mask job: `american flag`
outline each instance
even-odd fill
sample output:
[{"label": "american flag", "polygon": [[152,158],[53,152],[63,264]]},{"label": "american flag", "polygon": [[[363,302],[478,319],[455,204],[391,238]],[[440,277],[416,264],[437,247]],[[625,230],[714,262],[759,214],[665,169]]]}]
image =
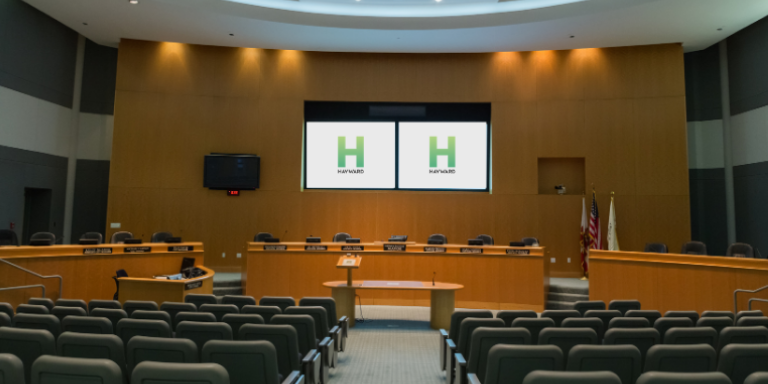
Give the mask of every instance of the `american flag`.
[{"label": "american flag", "polygon": [[600,223],[597,203],[595,193],[593,190],[593,198],[589,222],[589,249],[602,249]]},{"label": "american flag", "polygon": [[588,271],[587,259],[588,255],[588,249],[590,242],[588,233],[588,229],[589,225],[585,202],[585,197],[582,200],[582,214],[580,228],[579,242],[580,246],[581,266],[585,276]]}]

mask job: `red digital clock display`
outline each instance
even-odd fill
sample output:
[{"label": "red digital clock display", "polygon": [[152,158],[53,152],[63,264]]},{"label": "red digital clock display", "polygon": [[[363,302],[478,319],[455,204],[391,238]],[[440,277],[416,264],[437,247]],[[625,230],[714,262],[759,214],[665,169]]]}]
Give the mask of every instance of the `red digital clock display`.
[{"label": "red digital clock display", "polygon": [[240,191],[238,190],[227,190],[227,195],[230,196],[238,196],[240,195]]}]

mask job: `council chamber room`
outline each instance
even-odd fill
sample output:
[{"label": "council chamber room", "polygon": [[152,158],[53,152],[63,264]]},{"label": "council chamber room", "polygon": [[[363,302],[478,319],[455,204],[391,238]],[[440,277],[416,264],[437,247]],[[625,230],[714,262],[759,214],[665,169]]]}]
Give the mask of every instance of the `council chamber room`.
[{"label": "council chamber room", "polygon": [[0,0],[0,384],[768,384],[768,0]]}]

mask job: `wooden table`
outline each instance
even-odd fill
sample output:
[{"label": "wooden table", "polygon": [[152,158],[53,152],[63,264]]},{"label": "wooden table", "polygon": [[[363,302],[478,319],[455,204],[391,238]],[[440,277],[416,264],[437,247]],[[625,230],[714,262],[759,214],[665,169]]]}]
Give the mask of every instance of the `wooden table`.
[{"label": "wooden table", "polygon": [[399,290],[430,291],[430,324],[432,329],[449,329],[451,316],[455,308],[455,291],[464,288],[459,284],[436,282],[430,282],[408,281],[370,281],[354,281],[351,287],[344,281],[335,281],[323,283],[325,287],[331,288],[332,296],[336,302],[338,311],[337,316],[348,316],[350,327],[355,325],[355,302],[356,290]]},{"label": "wooden table", "polygon": [[[643,309],[658,310],[663,313],[669,310],[693,310],[700,312],[707,310],[734,310],[733,295],[735,289],[753,290],[768,285],[768,260],[713,256],[592,250],[590,254],[589,266],[590,274],[590,299],[608,302],[617,299],[639,299]],[[768,299],[768,290],[758,294],[743,293],[739,295],[738,310],[746,310],[748,299],[754,297]],[[766,303],[756,302],[753,308],[768,310]]]},{"label": "wooden table", "polygon": [[206,274],[197,278],[178,280],[170,280],[136,277],[119,278],[120,285],[119,294],[119,300],[122,304],[127,300],[142,300],[155,301],[158,305],[165,301],[174,302],[184,302],[185,295],[192,294],[213,294],[213,289],[214,271],[203,266],[196,266],[206,272]]},{"label": "wooden table", "polygon": [[[150,277],[154,275],[174,274],[180,271],[183,258],[195,258],[195,265],[204,265],[204,248],[201,242],[186,242],[177,244],[158,243],[128,244],[74,245],[0,247],[0,258],[42,275],[60,275],[63,279],[63,290],[59,293],[59,281],[55,279],[42,279],[23,272],[4,263],[0,263],[0,287],[42,284],[46,286],[47,297],[55,300],[60,297],[88,300],[96,299],[112,299],[116,289],[113,277],[118,269],[125,269],[130,277]],[[30,297],[39,297],[41,292],[40,288],[8,291],[0,291],[0,302],[8,302],[15,306],[27,302]]]},{"label": "wooden table", "polygon": [[[543,311],[549,286],[549,264],[543,247],[473,246],[453,244],[441,245],[378,242],[357,244],[289,242],[285,243],[261,243],[251,242],[248,247],[243,276],[244,293],[258,299],[263,296],[293,296],[296,300],[309,296],[331,296],[331,289],[322,283],[330,281],[345,281],[347,272],[336,267],[340,255],[359,254],[363,260],[354,274],[356,280],[404,281],[451,281],[465,287],[455,294],[457,308],[516,309]],[[429,306],[431,301],[430,293],[424,290],[365,290],[357,293],[365,305]]]}]

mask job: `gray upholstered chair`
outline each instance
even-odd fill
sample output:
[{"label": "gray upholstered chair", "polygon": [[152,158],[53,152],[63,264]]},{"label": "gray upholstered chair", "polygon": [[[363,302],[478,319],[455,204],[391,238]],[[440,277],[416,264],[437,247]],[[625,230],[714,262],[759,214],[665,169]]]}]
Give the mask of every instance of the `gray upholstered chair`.
[{"label": "gray upholstered chair", "polygon": [[160,320],[165,322],[171,327],[173,326],[170,316],[167,312],[156,310],[157,311],[141,310],[136,310],[131,314],[130,318],[135,319],[156,320]]},{"label": "gray upholstered chair", "polygon": [[7,229],[0,229],[0,246],[20,246],[19,240],[17,234],[13,230]]},{"label": "gray upholstered chair", "polygon": [[643,317],[615,317],[617,318],[612,318],[609,322],[607,329],[620,328],[647,328],[651,326],[649,320]]},{"label": "gray upholstered chair", "polygon": [[337,351],[336,342],[340,340],[341,336],[341,331],[339,327],[335,325],[332,329],[329,327],[327,314],[325,308],[318,306],[297,306],[285,308],[284,314],[289,315],[310,315],[313,319],[315,330],[315,335],[320,342],[317,347],[322,354],[324,371],[323,376],[327,373],[327,368],[335,368],[337,360]]},{"label": "gray upholstered chair", "polygon": [[0,378],[2,378],[2,383],[6,384],[21,384],[25,383],[24,366],[21,360],[15,355],[8,353],[0,353]]},{"label": "gray upholstered chair", "polygon": [[602,341],[603,336],[605,332],[605,328],[601,320],[595,317],[587,318],[582,317],[582,318],[571,317],[563,320],[561,326],[567,328],[588,328],[593,329],[596,333],[598,337],[598,344]]},{"label": "gray upholstered chair", "polygon": [[125,374],[126,365],[124,344],[120,338],[112,334],[90,334],[67,332],[63,332],[57,340],[57,352],[59,356],[68,357],[96,359],[109,359],[116,363],[120,370]]},{"label": "gray upholstered chair", "polygon": [[493,318],[493,313],[489,310],[457,310],[452,313],[450,323],[450,327],[448,331],[441,329],[439,330],[440,338],[440,366],[441,370],[452,369],[455,364],[455,357],[456,347],[460,334],[460,326],[462,321],[467,318]]},{"label": "gray upholstered chair", "polygon": [[113,361],[108,359],[97,359],[55,356],[42,356],[33,363],[31,371],[31,384],[59,384],[82,383],[119,384],[123,384],[124,381],[122,369]]},{"label": "gray upholstered chair", "polygon": [[701,318],[710,317],[728,317],[732,320],[736,319],[735,318],[735,314],[733,312],[729,311],[705,311],[701,313]]},{"label": "gray upholstered chair", "polygon": [[297,306],[295,300],[291,297],[263,296],[259,301],[259,306],[275,306],[280,308],[283,313],[287,307]]},{"label": "gray upholstered chair", "polygon": [[736,326],[763,326],[768,327],[768,317],[764,316],[746,316],[740,318],[736,324]]},{"label": "gray upholstered chair", "polygon": [[602,301],[578,301],[574,303],[574,307],[573,309],[581,313],[581,316],[584,316],[587,311],[592,310],[606,310],[606,304]]},{"label": "gray upholstered chair", "polygon": [[764,316],[763,312],[760,310],[743,310],[745,311],[740,311],[735,315],[734,319],[734,323],[738,322],[741,318],[746,317],[753,317],[751,316],[757,317]]},{"label": "gray upholstered chair", "polygon": [[554,328],[555,326],[554,320],[550,318],[517,318],[512,322],[511,327],[521,327],[526,329],[530,332],[531,336],[531,344],[535,345],[538,344],[539,338],[540,333],[545,329],[550,328]]},{"label": "gray upholstered chair", "polygon": [[681,372],[691,373],[698,372],[708,372],[715,371],[717,367],[717,354],[714,348],[709,345],[666,345],[661,344],[652,346],[648,351],[646,355],[644,371]]},{"label": "gray upholstered chair", "polygon": [[668,249],[666,244],[662,243],[646,243],[644,248],[644,252],[649,253],[668,253]]},{"label": "gray upholstered chair", "polygon": [[127,313],[124,310],[120,309],[95,308],[90,314],[91,317],[102,317],[108,319],[112,324],[112,328],[115,335],[117,331],[117,325],[120,320],[128,317]]},{"label": "gray upholstered chair", "polygon": [[537,238],[535,237],[524,237],[521,242],[526,246],[535,246],[539,245],[539,242]]},{"label": "gray upholstered chair", "polygon": [[126,239],[128,239],[133,238],[133,234],[131,232],[125,231],[119,231],[112,234],[110,241],[111,244],[117,244],[124,243]]},{"label": "gray upholstered chair", "polygon": [[767,384],[768,382],[768,372],[755,372],[748,376],[746,380],[743,382],[746,384]]},{"label": "gray upholstered chair", "polygon": [[588,345],[598,345],[597,333],[593,329],[587,328],[546,328],[540,332],[538,343],[540,345],[547,345],[549,344],[558,346],[563,351],[564,360],[567,362],[570,350],[577,345],[587,344]]},{"label": "gray upholstered chair", "polygon": [[21,313],[28,314],[50,314],[50,309],[43,305],[25,304],[19,304],[16,308],[16,314],[23,314]]},{"label": "gray upholstered chair", "polygon": [[647,352],[652,346],[661,343],[659,333],[655,328],[614,328],[608,330],[605,335],[603,342],[606,345],[623,345],[630,344],[635,346],[640,351],[643,363]]},{"label": "gray upholstered chair", "polygon": [[604,371],[574,372],[536,371],[532,372],[523,380],[523,384],[621,384],[622,380],[613,372],[602,370]]},{"label": "gray upholstered chair", "polygon": [[584,317],[594,317],[599,318],[603,322],[604,330],[608,329],[611,320],[616,317],[621,317],[623,316],[621,312],[617,310],[589,310],[585,312]]},{"label": "gray upholstered chair", "polygon": [[638,310],[642,309],[641,304],[638,300],[613,300],[609,303],[608,308],[610,310],[618,310],[624,315],[627,311],[632,310]]},{"label": "gray upholstered chair", "polygon": [[251,296],[237,295],[225,295],[222,299],[221,304],[231,304],[236,305],[239,311],[243,306],[248,305],[256,305],[257,303],[255,299]]},{"label": "gray upholstered chair", "polygon": [[336,233],[333,237],[332,241],[335,242],[342,242],[342,243],[346,241],[346,239],[351,238],[351,237],[348,233],[342,232],[338,233]]},{"label": "gray upholstered chair", "polygon": [[728,247],[726,252],[726,256],[730,257],[745,258],[754,258],[754,252],[752,246],[748,244],[744,243],[733,243]]},{"label": "gray upholstered chair", "polygon": [[198,307],[198,312],[211,313],[216,317],[216,321],[221,322],[224,315],[229,314],[239,314],[239,309],[236,305],[232,304],[203,304]]},{"label": "gray upholstered chair", "polygon": [[184,303],[191,303],[195,305],[198,309],[204,304],[218,304],[218,301],[214,295],[210,294],[189,294],[184,297]]},{"label": "gray upholstered chair", "polygon": [[720,372],[692,373],[653,372],[646,372],[638,379],[637,384],[732,384],[730,380],[727,376]]},{"label": "gray upholstered chair", "polygon": [[165,363],[149,361],[144,361],[136,366],[132,373],[131,384],[155,383],[174,384],[186,384],[190,383],[203,384],[230,384],[229,376],[225,368],[218,364],[212,363]]},{"label": "gray upholstered chair", "polygon": [[[521,384],[526,376],[533,371],[562,371],[564,367],[563,352],[555,345],[509,345],[497,344],[491,348],[488,354],[488,361],[483,384]],[[475,374],[468,374],[469,384],[480,384],[479,380]]]},{"label": "gray upholstered chair", "polygon": [[538,314],[534,311],[530,310],[501,310],[497,312],[495,317],[503,320],[506,327],[510,327],[513,321],[518,318],[538,318]]},{"label": "gray upholstered chair", "polygon": [[52,334],[46,330],[34,329],[23,329],[7,327],[0,327],[0,354],[12,354],[19,358],[23,364],[24,374],[27,383],[31,383],[31,369],[33,362],[41,356],[46,355],[56,355],[56,345],[55,340]]},{"label": "gray upholstered chair", "polygon": [[287,325],[269,325],[243,324],[240,329],[239,340],[258,340],[269,341],[275,348],[277,354],[278,368],[278,372],[284,377],[288,377],[292,371],[301,370],[303,373],[302,363],[299,357],[298,335],[294,327]]},{"label": "gray upholstered chair", "polygon": [[87,304],[84,300],[76,299],[59,299],[55,301],[55,306],[60,307],[73,307],[82,308],[87,314],[88,310],[88,306]]},{"label": "gray upholstered chair", "polygon": [[754,372],[765,371],[768,366],[768,344],[730,344],[721,349],[717,370],[727,375],[731,380],[733,384],[743,384],[746,378]]},{"label": "gray upholstered chair", "polygon": [[95,240],[97,245],[98,244],[102,244],[103,242],[103,236],[101,233],[97,232],[87,232],[81,236],[79,240]]},{"label": "gray upholstered chair", "polygon": [[202,349],[206,342],[213,340],[233,340],[232,329],[228,324],[216,322],[205,322],[183,321],[177,324],[175,335],[176,338],[184,338],[189,339],[196,343],[199,351],[202,352]]},{"label": "gray upholstered chair", "polygon": [[170,315],[172,321],[175,325],[175,318],[178,313],[183,312],[197,312],[197,306],[191,303],[171,302],[163,302],[160,306],[160,310],[166,312]]},{"label": "gray upholstered chair", "polygon": [[76,307],[68,307],[56,306],[51,310],[51,314],[57,317],[61,322],[65,317],[70,316],[87,316],[87,312],[84,309]]},{"label": "gray upholstered chair", "polygon": [[696,327],[710,327],[716,330],[718,334],[726,327],[734,326],[733,318],[724,316],[722,317],[702,317],[696,322]]},{"label": "gray upholstered chair", "polygon": [[214,314],[206,312],[180,312],[176,314],[173,320],[173,329],[175,330],[180,322],[184,321],[201,322],[216,322],[216,318]]},{"label": "gray upholstered chair", "polygon": [[0,302],[0,313],[4,313],[8,315],[9,317],[13,318],[15,312],[12,305],[8,303],[4,302]]},{"label": "gray upholstered chair", "polygon": [[241,310],[241,314],[256,314],[262,316],[265,322],[265,324],[269,324],[273,316],[276,315],[282,314],[282,311],[280,307],[274,306],[250,305],[245,305]]},{"label": "gray upholstered chair", "polygon": [[133,312],[133,311],[138,310],[144,310],[155,311],[159,309],[157,303],[153,301],[145,301],[129,300],[124,302],[123,309],[126,313],[129,318]]},{"label": "gray upholstered chair", "polygon": [[662,317],[655,322],[653,327],[658,330],[661,340],[664,340],[665,334],[668,329],[676,327],[693,327],[694,323],[690,318],[686,317]]},{"label": "gray upholstered chair", "polygon": [[427,243],[429,244],[438,245],[443,245],[449,243],[447,242],[447,238],[445,235],[441,234],[433,234],[428,237]]},{"label": "gray upholstered chair", "polygon": [[197,346],[192,340],[139,336],[134,336],[128,343],[126,347],[126,362],[128,371],[132,372],[139,363],[146,361],[150,361],[170,363],[195,363],[199,362],[199,354]]},{"label": "gray upholstered chair", "polygon": [[38,232],[31,235],[30,240],[30,245],[38,245],[49,246],[54,245],[56,241],[56,237],[53,233],[49,232]]},{"label": "gray upholstered chair", "polygon": [[641,317],[647,319],[649,323],[649,326],[653,326],[658,319],[662,317],[661,313],[656,310],[630,310],[625,313],[625,317]]},{"label": "gray upholstered chair", "polygon": [[478,235],[476,239],[481,240],[482,240],[484,246],[485,245],[494,245],[494,240],[492,236],[484,234],[480,234],[482,235]]},{"label": "gray upholstered chair", "polygon": [[574,317],[582,317],[582,315],[579,311],[575,310],[544,310],[541,314],[541,318],[553,318],[556,327],[560,327],[564,319]]},{"label": "gray upholstered chair", "polygon": [[724,347],[730,344],[764,344],[768,343],[768,328],[761,326],[756,326],[752,327],[725,327],[720,333],[718,340],[718,352],[722,351]]},{"label": "gray upholstered chair", "polygon": [[664,344],[706,344],[716,348],[718,344],[718,333],[714,328],[708,327],[686,327],[684,328],[672,328],[666,331],[663,341]]},{"label": "gray upholstered chair", "polygon": [[458,369],[456,374],[459,379],[458,383],[467,383],[468,379],[468,374],[472,374],[476,375],[480,382],[484,382],[489,351],[492,347],[499,344],[514,345],[531,345],[531,336],[529,331],[523,328],[495,327],[480,327],[475,329],[472,333],[468,359],[466,365],[460,364],[457,365]]},{"label": "gray upholstered chair", "polygon": [[[299,302],[299,306],[320,306],[325,308],[328,318],[328,323],[332,330],[335,324],[339,327],[341,331],[340,338],[335,344],[338,352],[343,352],[345,347],[347,335],[348,337],[349,320],[347,316],[337,317],[336,306],[335,300],[331,297],[304,297]],[[265,318],[267,322],[269,321]]]},{"label": "gray upholstered chair", "polygon": [[459,336],[456,342],[456,351],[454,357],[454,366],[449,368],[446,375],[450,384],[458,374],[461,383],[465,383],[464,376],[460,374],[465,371],[470,352],[471,340],[474,330],[480,328],[503,328],[505,325],[503,320],[496,318],[465,318],[460,325]]},{"label": "gray upholstered chair", "polygon": [[74,316],[68,316],[61,320],[61,326],[62,332],[71,332],[91,334],[97,334],[114,335],[114,330],[112,322],[108,318],[98,317]]},{"label": "gray upholstered chair", "polygon": [[55,305],[54,301],[52,299],[46,298],[42,298],[35,297],[28,299],[28,300],[27,304],[34,305],[40,305],[44,306],[50,311]]},{"label": "gray upholstered chair", "polygon": [[[267,341],[224,341],[214,340],[209,342],[203,347],[202,362],[216,363],[222,366],[228,371],[231,384],[280,384],[277,359],[277,353],[274,345]],[[300,376],[300,371],[292,371],[287,381],[291,383]]]},{"label": "gray upholstered chair", "polygon": [[259,315],[255,314],[225,314],[222,319],[222,322],[229,324],[232,329],[234,339],[238,340],[239,331],[241,326],[245,324],[265,324],[264,318]]},{"label": "gray upholstered chair", "polygon": [[706,244],[702,242],[696,241],[691,241],[682,245],[681,254],[700,255],[707,255],[707,251]]},{"label": "gray upholstered chair", "polygon": [[700,317],[698,313],[695,311],[667,311],[664,315],[664,317],[686,317],[691,319],[692,323],[693,324],[697,324],[696,323]]},{"label": "gray upholstered chair", "polygon": [[88,302],[88,310],[89,314],[93,309],[99,308],[116,309],[122,309],[122,306],[120,302],[116,300],[92,300]]},{"label": "gray upholstered chair", "polygon": [[168,239],[173,237],[173,234],[170,232],[155,232],[151,237],[150,243],[162,243],[166,241]]},{"label": "gray upholstered chair", "polygon": [[642,372],[643,368],[641,354],[637,347],[630,345],[576,345],[570,350],[566,365],[566,371],[609,371],[614,373],[621,379],[621,384],[634,384]]},{"label": "gray upholstered chair", "polygon": [[0,327],[4,326],[11,327],[13,326],[13,322],[12,317],[8,316],[8,314],[4,312],[0,312]]},{"label": "gray upholstered chair", "polygon": [[18,328],[33,329],[41,329],[49,331],[55,338],[58,337],[61,332],[61,322],[56,316],[48,314],[47,315],[24,313],[18,313],[14,318],[14,327]]},{"label": "gray upholstered chair", "polygon": [[302,356],[305,356],[316,350],[318,341],[315,332],[314,320],[308,315],[276,315],[271,318],[270,324],[279,325],[289,325],[295,328],[298,336],[299,350]]},{"label": "gray upholstered chair", "polygon": [[170,326],[165,321],[159,320],[149,320],[125,318],[118,321],[116,331],[116,335],[122,339],[124,344],[128,343],[132,337],[137,336],[160,337],[172,337],[172,332]]},{"label": "gray upholstered chair", "polygon": [[264,242],[265,240],[273,237],[271,233],[265,232],[258,232],[254,237],[254,242]]}]

